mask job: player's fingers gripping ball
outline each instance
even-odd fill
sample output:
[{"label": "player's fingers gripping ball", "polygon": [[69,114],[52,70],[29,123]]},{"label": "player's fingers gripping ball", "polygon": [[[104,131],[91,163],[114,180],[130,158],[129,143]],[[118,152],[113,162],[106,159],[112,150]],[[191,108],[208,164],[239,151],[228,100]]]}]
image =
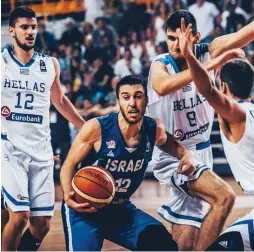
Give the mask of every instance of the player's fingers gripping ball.
[{"label": "player's fingers gripping ball", "polygon": [[111,174],[105,169],[101,167],[95,166],[88,166],[79,170],[75,175],[72,181],[72,186],[74,190],[74,199],[80,203],[84,203],[88,202],[91,206],[97,209],[102,208],[111,202],[114,196],[115,192],[115,183],[113,178]]}]

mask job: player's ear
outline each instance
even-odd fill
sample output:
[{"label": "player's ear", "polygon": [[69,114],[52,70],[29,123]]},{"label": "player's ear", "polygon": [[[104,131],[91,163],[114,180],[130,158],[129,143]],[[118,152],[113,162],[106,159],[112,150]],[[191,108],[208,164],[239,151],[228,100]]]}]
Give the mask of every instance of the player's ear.
[{"label": "player's ear", "polygon": [[220,90],[223,94],[227,94],[229,90],[228,87],[228,86],[225,82],[221,82],[220,89]]},{"label": "player's ear", "polygon": [[8,28],[10,36],[13,37],[15,36],[14,27],[10,26],[9,25],[9,30]]},{"label": "player's ear", "polygon": [[201,35],[200,32],[196,32],[195,36],[193,37],[195,37],[194,40],[194,44],[196,44],[200,43],[200,39]]}]

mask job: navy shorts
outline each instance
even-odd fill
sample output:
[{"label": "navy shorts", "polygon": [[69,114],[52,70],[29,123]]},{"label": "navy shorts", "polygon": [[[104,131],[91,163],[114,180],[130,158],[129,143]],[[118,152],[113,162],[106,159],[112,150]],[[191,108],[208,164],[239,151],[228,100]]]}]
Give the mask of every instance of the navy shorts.
[{"label": "navy shorts", "polygon": [[111,241],[130,250],[137,250],[138,235],[148,226],[151,225],[158,225],[163,226],[161,222],[134,206],[130,201],[120,205],[110,205],[102,209],[95,213],[80,213],[68,207],[68,206],[64,201],[62,205],[62,217],[66,243],[66,249],[69,251],[100,251],[102,247],[104,239]]}]

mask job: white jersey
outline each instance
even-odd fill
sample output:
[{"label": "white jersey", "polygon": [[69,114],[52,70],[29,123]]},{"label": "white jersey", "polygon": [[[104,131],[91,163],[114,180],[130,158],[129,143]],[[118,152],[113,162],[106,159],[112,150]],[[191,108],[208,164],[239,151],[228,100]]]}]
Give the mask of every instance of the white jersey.
[{"label": "white jersey", "polygon": [[24,65],[18,61],[13,54],[12,47],[3,49],[1,59],[2,63],[1,76],[1,96],[2,100],[1,104],[2,126],[1,130],[2,138],[8,140],[17,148],[28,154],[32,157],[40,161],[52,159],[52,150],[50,140],[49,115],[50,99],[50,92],[51,86],[55,78],[55,70],[52,58],[37,52],[36,51],[28,64]]},{"label": "white jersey", "polygon": [[254,194],[254,134],[254,104],[247,102],[239,102],[240,106],[246,111],[246,122],[244,135],[238,143],[233,143],[228,140],[221,129],[221,136],[225,154],[234,176],[236,180],[242,188],[244,192],[250,194]]}]

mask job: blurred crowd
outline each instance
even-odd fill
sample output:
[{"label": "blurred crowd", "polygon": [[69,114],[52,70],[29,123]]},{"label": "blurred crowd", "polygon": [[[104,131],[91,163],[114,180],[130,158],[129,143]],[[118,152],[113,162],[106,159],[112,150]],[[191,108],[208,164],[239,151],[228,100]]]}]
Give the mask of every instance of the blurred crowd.
[{"label": "blurred crowd", "polygon": [[[196,0],[189,1],[177,0],[155,0],[148,10],[146,5],[137,4],[133,1],[107,0],[93,0],[93,6],[98,6],[98,11],[94,10],[94,19],[90,17],[85,19],[83,23],[77,22],[71,18],[67,18],[65,22],[66,29],[59,40],[46,29],[47,25],[40,21],[38,27],[38,34],[35,49],[55,57],[59,60],[61,71],[61,80],[65,93],[86,120],[96,116],[105,115],[111,112],[117,111],[115,89],[119,78],[129,74],[138,74],[147,80],[150,63],[157,55],[167,51],[165,36],[164,24],[167,18],[171,13],[180,9],[187,9],[194,15],[197,21],[198,30],[201,34],[201,42],[209,43],[218,36],[236,31],[254,19],[254,1],[246,0],[218,0],[214,1]],[[70,144],[72,131],[69,127],[67,122],[52,106],[51,111],[52,140],[54,151],[61,145],[61,154],[63,159],[67,154]],[[253,63],[254,59],[253,55],[254,45],[252,44],[244,49],[246,54]],[[102,7],[97,3],[101,1]],[[96,16],[97,12],[101,16]]]}]

